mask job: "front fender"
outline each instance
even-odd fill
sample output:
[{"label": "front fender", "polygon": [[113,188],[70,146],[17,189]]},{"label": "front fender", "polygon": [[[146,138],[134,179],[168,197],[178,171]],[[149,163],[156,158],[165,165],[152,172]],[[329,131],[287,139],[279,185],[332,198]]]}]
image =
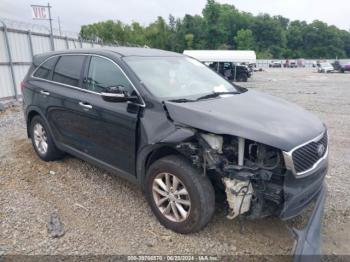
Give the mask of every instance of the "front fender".
[{"label": "front fender", "polygon": [[182,155],[184,154],[175,147],[180,143],[192,138],[195,134],[195,130],[190,129],[186,128],[178,128],[173,132],[172,132],[160,141],[156,143],[143,146],[138,152],[137,155],[136,168],[136,172],[137,178],[141,185],[143,185],[144,178],[146,174],[147,162],[150,156],[160,150],[165,149],[171,149],[171,152],[175,152]]}]

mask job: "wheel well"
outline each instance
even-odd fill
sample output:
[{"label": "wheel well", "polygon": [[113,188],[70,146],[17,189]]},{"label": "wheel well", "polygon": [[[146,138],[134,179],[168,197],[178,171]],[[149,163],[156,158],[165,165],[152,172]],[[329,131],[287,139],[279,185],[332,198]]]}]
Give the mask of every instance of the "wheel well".
[{"label": "wheel well", "polygon": [[177,150],[169,146],[165,146],[151,152],[147,158],[145,168],[146,171],[148,169],[150,165],[159,159],[168,155],[181,155]]},{"label": "wheel well", "polygon": [[26,120],[27,126],[27,135],[29,139],[30,137],[30,130],[29,132],[31,122],[34,116],[39,115],[40,115],[37,111],[31,110],[33,111],[30,111],[27,117],[27,122]]}]

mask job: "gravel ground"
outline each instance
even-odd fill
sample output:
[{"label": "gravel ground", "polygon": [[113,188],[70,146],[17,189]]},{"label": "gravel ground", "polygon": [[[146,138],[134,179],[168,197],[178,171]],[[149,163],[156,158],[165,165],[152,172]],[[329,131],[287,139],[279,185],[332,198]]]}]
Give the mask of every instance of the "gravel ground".
[{"label": "gravel ground", "polygon": [[[0,113],[0,254],[119,254],[152,254],[156,255],[177,254],[192,254],[231,255],[247,254],[282,255],[291,253],[293,241],[288,229],[288,225],[275,218],[244,222],[245,229],[243,234],[239,233],[240,226],[237,220],[226,220],[223,210],[217,210],[210,224],[201,232],[186,236],[174,233],[161,226],[151,212],[140,190],[135,186],[71,156],[65,157],[62,161],[46,163],[40,160],[35,154],[30,142],[27,138],[21,109],[18,105]],[[350,164],[350,74],[318,74],[309,69],[272,69],[264,72],[258,72],[243,85],[293,101],[316,114],[328,125],[330,141],[330,171],[326,179],[329,191],[326,207],[323,234],[323,254],[350,254],[350,178],[349,174]],[[65,235],[54,239],[49,233],[47,227],[52,213],[57,213],[64,226]],[[288,223],[299,226],[307,218],[305,214]]]}]

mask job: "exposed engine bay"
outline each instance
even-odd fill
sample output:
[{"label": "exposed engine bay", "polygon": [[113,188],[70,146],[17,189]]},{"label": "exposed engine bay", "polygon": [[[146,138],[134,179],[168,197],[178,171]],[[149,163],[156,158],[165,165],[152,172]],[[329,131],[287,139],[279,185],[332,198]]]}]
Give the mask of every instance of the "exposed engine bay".
[{"label": "exposed engine bay", "polygon": [[202,169],[205,175],[209,177],[218,191],[226,196],[228,218],[233,219],[242,214],[248,218],[252,219],[265,217],[271,215],[278,215],[282,207],[283,201],[283,183],[285,171],[283,158],[281,150],[259,143],[239,137],[228,136],[224,135],[217,135],[209,133],[197,133],[195,141],[184,142],[176,146],[178,150],[190,158],[195,166]]}]

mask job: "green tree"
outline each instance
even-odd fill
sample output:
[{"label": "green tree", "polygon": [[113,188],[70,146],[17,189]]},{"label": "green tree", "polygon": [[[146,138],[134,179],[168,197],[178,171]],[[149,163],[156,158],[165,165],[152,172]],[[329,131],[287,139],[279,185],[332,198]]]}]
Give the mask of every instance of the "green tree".
[{"label": "green tree", "polygon": [[156,21],[145,28],[145,32],[146,44],[152,47],[156,48],[165,49],[169,49],[170,45],[169,42],[169,38],[170,30],[164,19],[162,17],[158,17]]},{"label": "green tree", "polygon": [[281,27],[285,30],[287,30],[290,20],[289,19],[284,17],[280,15],[276,16],[273,16],[273,19],[279,23]]},{"label": "green tree", "polygon": [[193,41],[194,35],[190,33],[188,34],[186,34],[185,37],[187,48],[188,49],[192,49],[193,43]]},{"label": "green tree", "polygon": [[237,48],[235,45],[234,38],[239,30],[249,28],[252,18],[251,14],[246,13],[242,13],[238,10],[232,5],[226,4],[220,5],[220,15],[217,27],[221,28],[222,34],[223,34],[221,42],[223,42],[230,46],[230,48]]},{"label": "green tree", "polygon": [[317,20],[309,24],[305,28],[303,34],[303,48],[305,57],[312,58],[340,58],[345,57],[344,43],[341,36],[340,30],[333,26],[329,26],[325,23]]},{"label": "green tree", "polygon": [[129,29],[129,35],[128,42],[139,45],[143,45],[146,43],[145,36],[145,29],[137,22],[132,22],[132,23]]},{"label": "green tree", "polygon": [[290,23],[286,33],[287,45],[288,51],[285,55],[285,57],[294,58],[303,57],[305,56],[304,49],[304,36],[307,25],[306,21],[301,21],[297,20]]},{"label": "green tree", "polygon": [[215,49],[220,45],[223,34],[222,29],[218,24],[220,15],[220,4],[216,2],[213,0],[207,0],[207,3],[205,7],[202,12],[205,22],[205,26],[204,30],[206,31],[206,37],[207,47],[210,49]]},{"label": "green tree", "polygon": [[345,55],[346,57],[350,57],[350,33],[348,31],[342,30],[341,33],[341,37],[344,44],[344,49]]},{"label": "green tree", "polygon": [[242,29],[238,31],[236,37],[235,35],[234,40],[236,44],[236,48],[240,50],[253,50],[255,45],[255,40],[253,34],[253,32],[249,29]]},{"label": "green tree", "polygon": [[251,29],[254,35],[256,42],[256,47],[257,51],[269,51],[274,57],[279,58],[282,56],[282,52],[286,45],[287,40],[286,39],[286,33],[283,29],[279,22],[272,18],[267,14],[256,16],[254,21],[251,26]]},{"label": "green tree", "polygon": [[98,41],[108,44],[128,45],[128,43],[142,45],[180,52],[186,49],[252,49],[256,51],[259,58],[313,58],[317,59],[350,57],[350,31],[341,30],[334,26],[330,26],[321,21],[314,21],[310,23],[303,21],[292,21],[282,16],[271,16],[267,14],[262,14],[255,16],[250,13],[240,11],[234,5],[218,3],[214,0],[208,0],[202,11],[202,15],[186,15],[182,18],[176,18],[170,14],[166,22],[161,16],[145,27],[137,22],[126,24],[118,20],[109,20],[82,26],[80,32],[81,39]]}]

